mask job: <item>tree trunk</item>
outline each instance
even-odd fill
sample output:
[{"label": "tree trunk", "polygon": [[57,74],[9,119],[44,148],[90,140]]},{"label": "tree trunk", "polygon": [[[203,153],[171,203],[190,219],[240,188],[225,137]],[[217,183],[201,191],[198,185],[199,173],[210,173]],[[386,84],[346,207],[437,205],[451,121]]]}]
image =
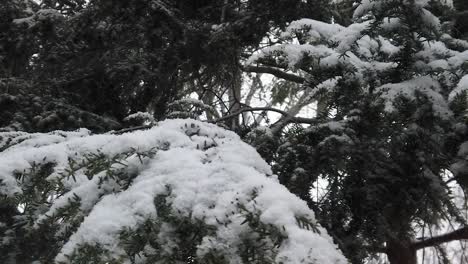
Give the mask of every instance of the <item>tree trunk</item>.
[{"label": "tree trunk", "polygon": [[[228,83],[229,87],[229,111],[230,113],[234,113],[238,112],[241,108],[241,104],[240,100],[241,100],[242,77],[242,71],[236,66],[235,66],[232,73],[231,78]],[[235,130],[239,128],[240,124],[239,116],[237,116],[231,119],[230,129]]]},{"label": "tree trunk", "polygon": [[393,240],[388,242],[387,243],[387,251],[386,251],[390,264],[417,264],[417,256],[416,252],[417,250],[413,247],[412,246],[410,242],[409,242]]}]

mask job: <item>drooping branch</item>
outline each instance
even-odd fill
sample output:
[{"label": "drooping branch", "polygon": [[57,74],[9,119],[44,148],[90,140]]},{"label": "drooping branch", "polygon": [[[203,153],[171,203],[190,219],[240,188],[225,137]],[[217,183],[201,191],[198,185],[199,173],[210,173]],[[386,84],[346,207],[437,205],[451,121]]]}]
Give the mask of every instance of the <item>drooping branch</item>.
[{"label": "drooping branch", "polygon": [[438,236],[433,237],[416,241],[412,245],[412,247],[416,249],[416,250],[428,247],[436,246],[445,243],[458,240],[468,240],[468,227],[465,227],[458,229],[449,233]]},{"label": "drooping branch", "polygon": [[243,69],[242,70],[246,72],[265,73],[271,74],[275,76],[276,77],[290,81],[301,84],[305,82],[305,78],[293,74],[287,73],[277,68],[272,67],[258,66],[245,66],[241,68]]},{"label": "drooping branch", "polygon": [[247,107],[249,108],[244,108],[234,113],[227,115],[216,120],[214,120],[214,123],[218,123],[235,117],[245,112],[262,111],[267,111],[279,113],[284,116],[288,117],[288,121],[291,123],[299,123],[312,124],[316,123],[316,119],[314,118],[310,118],[296,117],[291,115],[287,112],[279,109],[268,107]]}]

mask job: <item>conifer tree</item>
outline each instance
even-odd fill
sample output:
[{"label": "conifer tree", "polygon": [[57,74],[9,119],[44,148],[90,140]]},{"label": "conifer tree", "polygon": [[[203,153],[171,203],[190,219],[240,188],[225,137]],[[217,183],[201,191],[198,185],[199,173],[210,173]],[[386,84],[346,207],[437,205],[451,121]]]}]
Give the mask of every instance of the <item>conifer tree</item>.
[{"label": "conifer tree", "polygon": [[[462,144],[467,136],[468,43],[451,37],[443,31],[439,20],[430,10],[435,1],[413,0],[364,0],[354,10],[353,23],[346,27],[308,19],[294,21],[280,36],[282,44],[264,49],[249,60],[251,69],[268,67],[274,73],[281,71],[291,80],[295,80],[288,71],[300,72],[304,77],[303,92],[310,102],[321,101],[325,106],[307,128],[299,126],[291,127],[288,139],[278,148],[275,166],[281,182],[319,211],[319,218],[339,242],[347,257],[354,263],[361,263],[371,253],[385,253],[392,264],[415,264],[417,249],[434,246],[438,248],[445,242],[460,239],[468,239],[468,227],[452,198],[453,182],[466,189],[466,143]],[[427,238],[416,239],[418,229],[438,224],[443,221],[454,221],[458,231],[435,239]],[[315,186],[320,178],[328,183],[325,195],[314,199],[310,198],[310,188]]]}]

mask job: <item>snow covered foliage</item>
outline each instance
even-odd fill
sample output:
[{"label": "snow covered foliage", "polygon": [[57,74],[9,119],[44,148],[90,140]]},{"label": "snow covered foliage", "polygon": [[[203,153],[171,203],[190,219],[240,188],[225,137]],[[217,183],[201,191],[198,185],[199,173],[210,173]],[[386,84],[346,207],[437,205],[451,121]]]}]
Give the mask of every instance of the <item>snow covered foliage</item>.
[{"label": "snow covered foliage", "polygon": [[118,135],[110,134],[90,135],[88,131],[42,133],[5,132],[0,135],[0,190],[2,210],[0,221],[0,262],[6,263],[243,263],[347,263],[325,230],[316,221],[306,203],[291,193],[277,181],[270,168],[253,148],[242,142],[236,134],[213,125],[193,120],[179,120],[162,121],[151,129]]},{"label": "snow covered foliage", "polygon": [[468,52],[464,41],[454,39],[440,31],[440,20],[426,9],[430,1],[401,1],[379,0],[374,1],[366,0],[357,7],[354,14],[355,22],[347,27],[336,24],[330,24],[310,19],[294,20],[281,35],[282,44],[269,47],[254,55],[248,60],[248,64],[267,64],[294,71],[301,70],[309,74],[308,84],[310,97],[316,97],[322,93],[332,93],[338,89],[345,89],[351,83],[357,83],[365,93],[374,93],[386,102],[387,112],[397,111],[399,100],[404,99],[415,101],[422,99],[433,105],[434,114],[444,118],[450,117],[449,103],[465,93],[468,88],[466,73],[468,62]]}]

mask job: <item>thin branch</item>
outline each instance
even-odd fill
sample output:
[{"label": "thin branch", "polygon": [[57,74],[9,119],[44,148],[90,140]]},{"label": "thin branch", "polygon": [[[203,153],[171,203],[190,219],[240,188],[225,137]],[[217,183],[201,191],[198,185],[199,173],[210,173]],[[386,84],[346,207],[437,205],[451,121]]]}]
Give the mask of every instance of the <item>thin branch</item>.
[{"label": "thin branch", "polygon": [[468,227],[464,227],[443,235],[431,237],[431,238],[426,239],[414,242],[413,241],[412,247],[416,249],[416,250],[421,249],[427,247],[431,247],[440,245],[440,244],[449,242],[457,240],[468,240]]},{"label": "thin branch", "polygon": [[246,72],[265,73],[271,74],[275,76],[276,77],[290,81],[301,84],[305,82],[305,78],[293,74],[287,73],[277,68],[272,67],[258,66],[243,66],[241,69]]}]

